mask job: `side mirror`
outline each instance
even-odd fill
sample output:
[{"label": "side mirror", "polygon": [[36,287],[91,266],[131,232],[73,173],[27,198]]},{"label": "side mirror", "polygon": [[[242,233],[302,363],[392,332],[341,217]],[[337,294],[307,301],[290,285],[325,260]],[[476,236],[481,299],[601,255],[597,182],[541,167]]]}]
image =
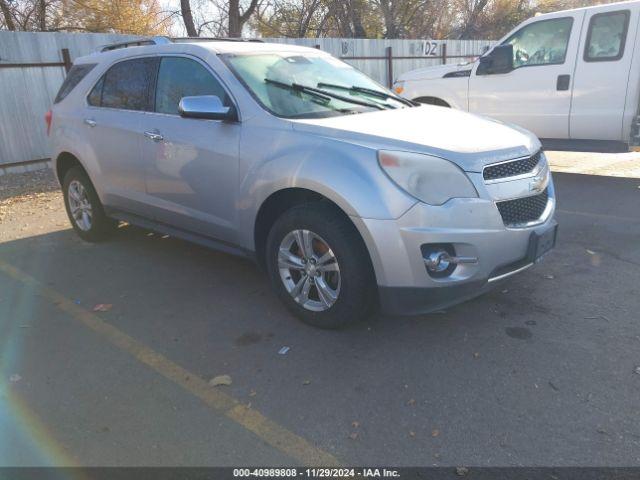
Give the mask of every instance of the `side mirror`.
[{"label": "side mirror", "polygon": [[229,106],[224,106],[220,98],[214,95],[204,95],[200,96],[189,96],[181,98],[178,108],[181,117],[190,118],[232,121],[237,121],[237,115],[234,108]]},{"label": "side mirror", "polygon": [[513,70],[513,45],[508,44],[496,46],[488,55],[486,55],[479,58],[480,64],[477,71],[477,74],[482,75],[507,73]]}]

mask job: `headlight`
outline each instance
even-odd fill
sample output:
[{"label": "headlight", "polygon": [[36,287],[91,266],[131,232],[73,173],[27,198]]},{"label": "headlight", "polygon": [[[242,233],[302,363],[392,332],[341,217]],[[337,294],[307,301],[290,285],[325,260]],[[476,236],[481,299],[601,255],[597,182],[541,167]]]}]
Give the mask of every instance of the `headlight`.
[{"label": "headlight", "polygon": [[416,198],[431,205],[441,205],[453,198],[477,198],[478,195],[475,188],[467,176],[459,167],[448,161],[441,158],[428,155],[397,151],[388,151],[380,150],[378,154],[378,160],[381,167],[398,186]]}]

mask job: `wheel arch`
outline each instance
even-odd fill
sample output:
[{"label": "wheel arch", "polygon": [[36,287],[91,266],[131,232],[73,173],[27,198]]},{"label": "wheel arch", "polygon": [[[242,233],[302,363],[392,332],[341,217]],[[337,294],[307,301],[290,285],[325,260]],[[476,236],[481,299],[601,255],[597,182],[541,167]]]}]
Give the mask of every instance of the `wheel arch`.
[{"label": "wheel arch", "polygon": [[451,108],[451,104],[439,97],[435,96],[419,96],[421,97],[414,98],[413,101],[421,103],[426,104],[445,107],[447,108]]},{"label": "wheel arch", "polygon": [[272,193],[261,205],[256,216],[254,224],[254,240],[256,261],[261,268],[265,268],[266,262],[266,241],[271,227],[278,217],[291,208],[307,203],[320,203],[327,206],[351,225],[361,241],[361,247],[365,249],[369,262],[369,266],[379,284],[381,272],[375,267],[381,263],[376,261],[378,253],[371,241],[369,231],[362,231],[362,222],[357,222],[337,203],[323,194],[307,188],[292,187],[281,189]]},{"label": "wheel arch", "polygon": [[54,163],[54,167],[56,175],[61,186],[67,171],[76,166],[80,166],[89,177],[87,170],[80,161],[77,156],[72,153],[67,151],[63,151],[57,155]]}]

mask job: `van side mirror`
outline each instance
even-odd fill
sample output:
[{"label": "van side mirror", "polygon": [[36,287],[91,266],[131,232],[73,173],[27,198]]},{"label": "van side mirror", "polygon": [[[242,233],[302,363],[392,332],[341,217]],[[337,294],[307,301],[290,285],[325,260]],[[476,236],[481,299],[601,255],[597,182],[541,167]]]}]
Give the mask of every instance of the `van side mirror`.
[{"label": "van side mirror", "polygon": [[219,97],[214,95],[204,95],[200,96],[191,96],[183,97],[179,103],[178,110],[181,116],[187,118],[207,119],[214,120],[237,121],[237,114],[234,108],[229,106],[224,106]]},{"label": "van side mirror", "polygon": [[479,58],[480,64],[477,70],[477,75],[484,75],[508,73],[513,70],[513,45],[509,44],[496,46],[488,55],[486,55]]}]

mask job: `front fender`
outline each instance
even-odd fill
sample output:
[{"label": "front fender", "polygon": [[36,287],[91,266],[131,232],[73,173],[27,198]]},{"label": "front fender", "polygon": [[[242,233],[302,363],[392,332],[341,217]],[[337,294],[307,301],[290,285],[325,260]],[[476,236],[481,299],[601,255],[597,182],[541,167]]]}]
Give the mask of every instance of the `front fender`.
[{"label": "front fender", "polygon": [[[351,217],[382,219],[394,219],[399,217],[415,204],[416,200],[396,187],[377,164],[377,152],[373,149],[340,141],[292,131],[269,132],[262,134],[271,137],[242,143],[241,158],[262,159],[249,166],[240,185],[238,203],[240,242],[245,249],[254,250],[254,228],[257,214],[264,201],[276,191],[291,188],[301,188],[315,192],[329,199]],[[272,155],[261,152],[260,145],[279,145]],[[257,131],[249,133],[261,134]]]},{"label": "front fender", "polygon": [[434,97],[443,100],[453,108],[468,111],[468,77],[452,78],[422,79],[404,81],[404,87],[403,96],[412,100],[422,97]]}]

